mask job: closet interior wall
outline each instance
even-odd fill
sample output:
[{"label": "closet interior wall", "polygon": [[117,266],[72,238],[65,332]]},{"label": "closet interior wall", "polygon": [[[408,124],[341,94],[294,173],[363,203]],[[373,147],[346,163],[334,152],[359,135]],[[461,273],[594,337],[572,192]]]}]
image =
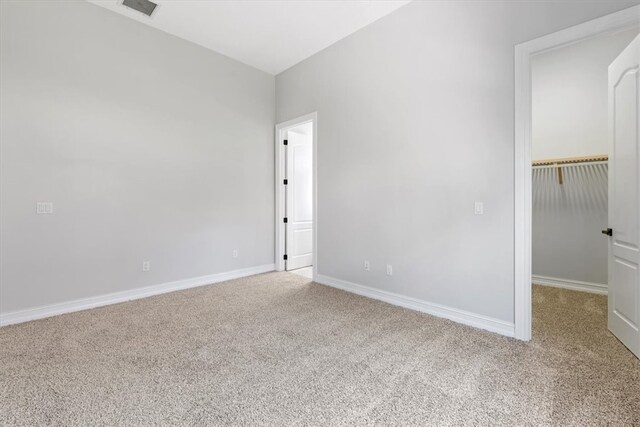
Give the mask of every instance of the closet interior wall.
[{"label": "closet interior wall", "polygon": [[566,281],[576,281],[599,285],[605,288],[607,281],[607,238],[601,234],[601,230],[607,226],[608,192],[608,166],[606,160],[582,163],[552,164],[533,167],[532,175],[533,191],[533,262],[532,269],[535,283],[537,278]]}]

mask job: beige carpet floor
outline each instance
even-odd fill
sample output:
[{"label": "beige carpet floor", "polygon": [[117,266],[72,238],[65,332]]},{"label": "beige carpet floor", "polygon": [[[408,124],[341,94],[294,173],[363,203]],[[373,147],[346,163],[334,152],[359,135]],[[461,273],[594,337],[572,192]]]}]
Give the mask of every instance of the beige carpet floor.
[{"label": "beige carpet floor", "polygon": [[0,328],[0,425],[18,426],[259,425],[448,425],[534,426],[640,425],[640,362],[606,331],[606,299],[601,296],[535,286],[534,291],[534,338],[529,344],[319,285],[290,273],[269,273],[248,278],[47,319]]}]

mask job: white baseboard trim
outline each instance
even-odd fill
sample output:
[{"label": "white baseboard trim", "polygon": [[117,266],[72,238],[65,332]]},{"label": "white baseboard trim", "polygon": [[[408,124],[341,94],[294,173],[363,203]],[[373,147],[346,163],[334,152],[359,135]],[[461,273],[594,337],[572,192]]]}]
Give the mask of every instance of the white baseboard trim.
[{"label": "white baseboard trim", "polygon": [[0,313],[0,327],[58,315],[134,300],[156,295],[217,283],[267,272],[274,271],[275,264],[263,265],[204,276],[192,278],[139,288],[107,294],[39,307],[5,313]]},{"label": "white baseboard trim", "polygon": [[514,323],[509,322],[434,303],[429,302],[386,291],[381,290],[366,286],[357,284],[327,276],[318,274],[315,282],[374,299],[386,302],[390,304],[418,311],[439,317],[445,318],[459,323],[493,332],[510,337],[514,337],[515,333]]},{"label": "white baseboard trim", "polygon": [[593,283],[557,278],[534,275],[532,277],[532,284],[554,287],[572,290],[592,293],[604,295],[608,295],[608,285],[604,284]]}]

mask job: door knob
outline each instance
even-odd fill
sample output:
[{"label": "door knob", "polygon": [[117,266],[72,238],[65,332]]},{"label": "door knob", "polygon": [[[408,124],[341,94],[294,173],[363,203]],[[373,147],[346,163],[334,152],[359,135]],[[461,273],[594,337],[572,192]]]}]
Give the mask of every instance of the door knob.
[{"label": "door knob", "polygon": [[607,234],[605,235],[612,236],[613,234],[613,229],[609,228],[608,228],[604,230],[602,230],[602,234]]}]

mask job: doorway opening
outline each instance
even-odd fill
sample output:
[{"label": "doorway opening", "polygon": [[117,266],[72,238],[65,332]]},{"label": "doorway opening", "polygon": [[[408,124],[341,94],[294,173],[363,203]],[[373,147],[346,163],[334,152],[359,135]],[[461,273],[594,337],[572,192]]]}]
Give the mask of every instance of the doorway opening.
[{"label": "doorway opening", "polygon": [[[569,45],[533,56],[531,63],[532,110],[532,301],[534,334],[538,324],[551,339],[567,341],[575,339],[601,341],[610,335],[607,331],[609,276],[609,240],[606,234],[609,224],[609,159],[611,152],[609,141],[609,67],[639,34],[636,29],[598,35]],[[574,328],[579,322],[583,330],[577,335]]]},{"label": "doorway opening", "polygon": [[276,239],[276,271],[287,271],[315,281],[317,266],[317,243],[316,164],[317,114],[313,113],[276,125]]},{"label": "doorway opening", "polygon": [[[638,198],[637,185],[634,200],[620,196],[620,174],[624,172],[624,181],[638,183],[638,146],[637,123],[640,119],[637,109],[638,87],[637,62],[640,26],[640,6],[628,9],[516,46],[515,195],[516,206],[515,253],[515,337],[524,340],[532,339],[532,283],[608,295],[600,298],[605,308],[603,323],[634,353],[635,342],[628,345],[612,323],[612,317],[624,309],[627,326],[640,325],[640,283],[637,279],[638,222],[637,218]],[[615,261],[616,233],[611,238],[610,226],[635,214],[635,219],[627,221],[630,232],[624,247],[636,251],[621,264],[630,267],[622,272]],[[616,85],[624,75],[630,83],[622,89]],[[545,299],[538,292],[536,304]],[[624,116],[611,112],[624,109]],[[623,65],[618,64],[620,56],[625,56]],[[619,292],[622,288],[627,297],[621,298]],[[611,274],[616,267],[619,274]]]}]

